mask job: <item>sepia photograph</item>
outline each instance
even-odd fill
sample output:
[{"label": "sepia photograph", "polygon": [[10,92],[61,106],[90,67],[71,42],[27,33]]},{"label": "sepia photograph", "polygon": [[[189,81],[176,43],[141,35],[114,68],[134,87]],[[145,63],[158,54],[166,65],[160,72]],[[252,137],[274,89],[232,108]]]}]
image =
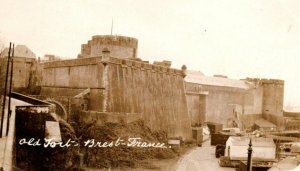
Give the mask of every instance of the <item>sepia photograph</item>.
[{"label": "sepia photograph", "polygon": [[300,0],[161,0],[30,0],[0,0],[0,171],[300,171],[300,60]]}]

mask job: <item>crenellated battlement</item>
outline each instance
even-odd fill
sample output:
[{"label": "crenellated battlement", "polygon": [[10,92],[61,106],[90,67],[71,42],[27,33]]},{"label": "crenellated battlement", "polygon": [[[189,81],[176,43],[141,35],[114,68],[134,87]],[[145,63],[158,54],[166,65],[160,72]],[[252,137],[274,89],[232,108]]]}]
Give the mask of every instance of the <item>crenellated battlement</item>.
[{"label": "crenellated battlement", "polygon": [[86,43],[88,44],[82,44],[81,47],[81,54],[78,55],[78,58],[94,57],[106,54],[110,54],[110,56],[112,56],[120,58],[136,58],[137,55],[138,41],[136,38],[122,36],[104,35],[97,35],[92,37],[93,38]]},{"label": "crenellated battlement", "polygon": [[246,81],[257,83],[264,84],[273,84],[284,85],[284,80],[274,79],[258,78],[246,78]]},{"label": "crenellated battlement", "polygon": [[101,61],[102,57],[91,57],[89,58],[85,58],[71,59],[56,61],[47,62],[43,63],[44,70],[45,69],[50,68],[67,67],[75,66],[88,65],[95,65]]},{"label": "crenellated battlement", "polygon": [[284,85],[284,80],[274,79],[263,79],[262,82],[263,80],[263,84],[273,84]]},{"label": "crenellated battlement", "polygon": [[138,40],[135,38],[123,36],[105,35],[94,35],[96,36],[92,36],[92,40],[88,41],[88,44],[92,45],[101,44],[106,44],[118,46],[129,47],[133,48],[137,48],[138,44]]},{"label": "crenellated battlement", "polygon": [[43,64],[44,69],[50,68],[69,67],[75,66],[92,65],[96,65],[100,63],[111,64],[116,65],[120,65],[123,67],[130,67],[134,69],[145,70],[150,70],[154,72],[177,75],[183,75],[183,71],[178,69],[175,69],[159,65],[151,64],[147,62],[118,58],[106,56],[97,56],[99,57],[82,58],[66,60],[54,61],[50,62],[46,62]]}]

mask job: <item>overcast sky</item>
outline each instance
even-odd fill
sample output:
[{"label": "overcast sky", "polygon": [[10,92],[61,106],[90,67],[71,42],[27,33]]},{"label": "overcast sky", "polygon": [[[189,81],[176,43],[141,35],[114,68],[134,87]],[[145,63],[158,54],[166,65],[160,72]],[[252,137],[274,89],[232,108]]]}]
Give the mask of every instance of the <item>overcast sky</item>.
[{"label": "overcast sky", "polygon": [[300,59],[300,0],[294,0],[192,0],[66,0],[12,0],[0,0],[0,39],[7,45],[9,41],[26,45],[41,58],[45,54],[53,54],[70,58],[76,58],[82,44],[87,42],[94,35],[101,35],[110,34],[112,19],[113,17],[113,34],[135,37],[139,40],[138,56],[144,60],[171,60],[174,68],[179,68],[184,64],[190,69],[200,71],[207,75],[222,74],[235,79],[250,77],[281,79],[285,80],[285,105],[300,105]]}]

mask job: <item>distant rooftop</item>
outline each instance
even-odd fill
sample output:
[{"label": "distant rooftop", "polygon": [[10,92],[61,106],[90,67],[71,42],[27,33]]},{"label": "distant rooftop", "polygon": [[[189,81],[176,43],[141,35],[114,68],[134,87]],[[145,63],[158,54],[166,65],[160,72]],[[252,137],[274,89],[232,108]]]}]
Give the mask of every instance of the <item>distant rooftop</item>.
[{"label": "distant rooftop", "polygon": [[[14,56],[17,57],[35,58],[36,58],[36,56],[27,46],[23,45],[16,45],[15,47]],[[0,57],[7,57],[8,55],[9,48],[6,48],[1,52]]]},{"label": "distant rooftop", "polygon": [[187,77],[186,75],[185,80],[186,82],[195,83],[203,85],[209,85],[216,86],[229,87],[245,89],[248,89],[252,87],[252,83],[242,80],[231,79],[227,78],[224,76],[218,76],[218,75],[213,77],[211,76],[205,76],[202,72],[198,71],[192,71],[188,70],[187,73]]},{"label": "distant rooftop", "polygon": [[255,123],[255,124],[261,128],[276,128],[276,125],[264,119],[258,119],[260,120],[256,120]]}]

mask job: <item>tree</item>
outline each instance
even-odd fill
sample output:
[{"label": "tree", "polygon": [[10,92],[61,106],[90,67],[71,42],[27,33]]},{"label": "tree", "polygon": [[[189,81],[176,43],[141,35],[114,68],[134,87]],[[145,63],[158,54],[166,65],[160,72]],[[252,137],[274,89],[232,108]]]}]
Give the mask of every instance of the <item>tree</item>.
[{"label": "tree", "polygon": [[5,37],[1,35],[1,31],[0,33],[0,53],[2,53],[5,48],[5,45],[7,41],[6,41]]}]

